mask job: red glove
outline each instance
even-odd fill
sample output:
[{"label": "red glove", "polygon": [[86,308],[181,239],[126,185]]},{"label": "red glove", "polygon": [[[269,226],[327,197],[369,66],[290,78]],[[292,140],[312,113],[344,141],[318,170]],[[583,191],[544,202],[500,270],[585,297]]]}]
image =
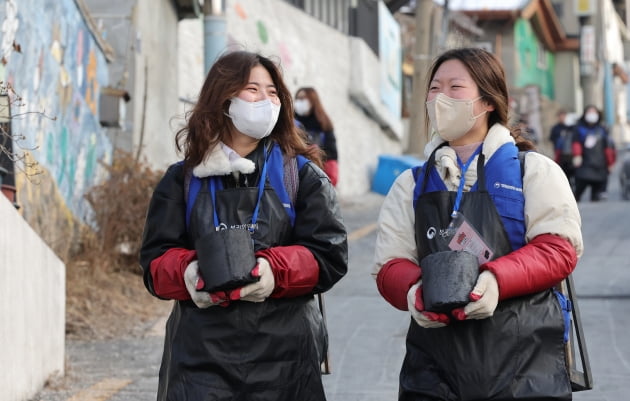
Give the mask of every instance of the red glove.
[{"label": "red glove", "polygon": [[279,246],[257,251],[254,255],[258,258],[263,258],[267,260],[272,268],[275,288],[270,297],[277,298],[297,297],[306,294],[311,293],[318,282],[319,276],[319,265],[312,252],[307,248],[301,245],[290,245],[288,246]]},{"label": "red glove", "polygon": [[496,278],[498,283],[500,300],[516,297],[545,290],[554,286],[568,276],[574,269],[577,263],[577,256],[575,248],[567,239],[551,234],[542,234],[537,236],[524,246],[515,251],[486,263],[480,266],[480,271],[490,270]]},{"label": "red glove", "polygon": [[422,294],[422,281],[420,280],[409,289],[407,297],[408,301],[408,307],[412,317],[421,327],[428,328],[437,328],[446,326],[450,321],[449,317],[445,314],[425,311]]},{"label": "red glove", "polygon": [[609,147],[605,149],[605,154],[607,162],[607,164],[610,170],[614,166],[616,159],[616,152],[614,148]]},{"label": "red glove", "polygon": [[395,307],[400,310],[408,310],[407,294],[409,290],[421,277],[422,272],[420,267],[410,260],[403,258],[395,258],[384,264],[377,274],[376,281],[378,290],[385,300]]},{"label": "red glove", "polygon": [[324,165],[324,171],[327,175],[329,178],[333,186],[337,186],[338,176],[338,164],[337,160],[327,160]]}]

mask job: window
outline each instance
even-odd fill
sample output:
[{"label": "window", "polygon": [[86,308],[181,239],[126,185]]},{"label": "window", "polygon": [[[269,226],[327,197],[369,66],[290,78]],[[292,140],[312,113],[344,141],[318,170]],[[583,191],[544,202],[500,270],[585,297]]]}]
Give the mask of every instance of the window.
[{"label": "window", "polygon": [[351,0],[283,0],[286,2],[300,9],[322,22],[346,34],[349,34],[349,13],[348,11],[351,6]]}]

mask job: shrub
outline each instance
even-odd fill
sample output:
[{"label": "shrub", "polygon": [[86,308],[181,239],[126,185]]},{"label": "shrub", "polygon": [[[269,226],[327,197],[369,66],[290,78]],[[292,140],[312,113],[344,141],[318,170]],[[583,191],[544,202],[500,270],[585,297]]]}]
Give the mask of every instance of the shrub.
[{"label": "shrub", "polygon": [[112,164],[103,166],[109,171],[109,178],[102,183],[91,188],[85,196],[93,210],[93,220],[95,228],[93,233],[85,233],[83,242],[84,254],[106,270],[129,270],[140,274],[137,261],[142,239],[145,218],[149,202],[154,189],[162,175],[161,171],[152,170],[145,161],[140,162],[130,153],[119,149],[115,150]]}]

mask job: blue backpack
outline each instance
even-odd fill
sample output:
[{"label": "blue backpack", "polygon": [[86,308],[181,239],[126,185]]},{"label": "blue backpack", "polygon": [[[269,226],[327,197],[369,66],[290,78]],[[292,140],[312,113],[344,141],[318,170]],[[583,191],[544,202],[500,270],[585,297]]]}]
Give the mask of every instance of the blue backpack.
[{"label": "blue backpack", "polygon": [[[297,192],[299,184],[299,171],[306,163],[311,162],[306,157],[299,155],[290,160],[284,157],[279,146],[274,144],[268,159],[267,177],[272,187],[282,203],[288,215],[293,227],[295,220],[295,215],[294,204],[297,196]],[[193,175],[190,170],[186,172],[185,185],[186,213],[186,225],[189,226],[191,212],[197,196],[201,188],[202,183],[202,179]],[[210,179],[215,179],[219,182],[219,177],[210,177]],[[277,167],[282,165],[282,169]]]},{"label": "blue backpack", "polygon": [[566,155],[564,156],[572,155],[572,151],[573,131],[571,128],[566,128],[561,131],[560,135],[557,140],[556,149],[561,151],[561,155]]}]

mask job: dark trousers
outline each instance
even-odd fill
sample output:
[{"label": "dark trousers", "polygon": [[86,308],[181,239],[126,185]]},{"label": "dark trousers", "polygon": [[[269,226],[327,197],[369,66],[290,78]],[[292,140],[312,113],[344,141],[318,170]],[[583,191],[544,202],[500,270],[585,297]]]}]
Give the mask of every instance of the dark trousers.
[{"label": "dark trousers", "polygon": [[560,161],[559,164],[566,176],[571,186],[572,190],[575,190],[575,167],[573,166],[572,159],[570,156],[566,157],[567,156],[563,156]]},{"label": "dark trousers", "polygon": [[590,186],[591,189],[590,198],[591,201],[599,201],[604,199],[602,195],[604,195],[606,191],[607,184],[607,180],[601,181],[594,181],[586,180],[575,178],[575,187],[574,194],[577,201],[579,202],[586,188]]}]

